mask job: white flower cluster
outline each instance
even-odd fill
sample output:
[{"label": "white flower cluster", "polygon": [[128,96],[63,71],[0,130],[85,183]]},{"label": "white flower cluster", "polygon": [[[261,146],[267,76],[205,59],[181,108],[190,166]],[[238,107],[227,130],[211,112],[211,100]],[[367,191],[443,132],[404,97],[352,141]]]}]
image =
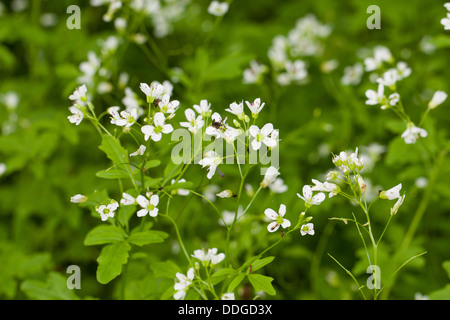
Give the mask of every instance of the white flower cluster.
[{"label": "white flower cluster", "polygon": [[440,23],[444,26],[444,30],[450,30],[450,2],[448,2],[444,4],[444,6],[447,10],[448,11],[446,17],[441,19]]},{"label": "white flower cluster", "polygon": [[118,13],[123,6],[127,5],[137,14],[141,14],[151,19],[155,37],[161,38],[166,36],[173,31],[173,24],[183,18],[187,7],[192,0],[162,1],[164,0],[133,0],[129,1],[115,0],[91,0],[90,5],[96,7],[106,5],[108,6],[107,12],[103,16],[104,21],[109,22],[114,19],[114,23],[117,29],[121,30],[125,28],[127,24],[125,19],[118,14]]},{"label": "white flower cluster", "polygon": [[[323,42],[330,34],[332,30],[330,25],[321,23],[314,14],[309,14],[297,20],[294,28],[289,31],[287,35],[278,35],[272,41],[272,45],[268,51],[268,56],[270,63],[276,74],[276,80],[279,85],[285,86],[291,84],[301,84],[306,82],[308,76],[307,63],[303,60],[304,57],[319,56],[323,53]],[[249,68],[244,71],[243,78],[244,83],[260,83],[262,75],[268,71],[268,67],[255,61],[252,61]]]}]

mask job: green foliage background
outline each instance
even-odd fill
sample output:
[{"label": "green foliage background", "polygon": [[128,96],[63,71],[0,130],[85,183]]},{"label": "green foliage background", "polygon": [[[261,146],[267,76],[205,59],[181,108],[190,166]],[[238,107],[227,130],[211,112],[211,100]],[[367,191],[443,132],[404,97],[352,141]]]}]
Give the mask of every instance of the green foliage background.
[{"label": "green foliage background", "polygon": [[[449,277],[450,205],[450,160],[443,146],[448,145],[450,117],[448,101],[431,113],[425,124],[429,136],[414,145],[406,145],[400,137],[405,127],[392,113],[365,105],[365,90],[373,87],[366,78],[358,87],[339,86],[344,67],[359,61],[358,49],[384,45],[400,60],[407,61],[413,74],[402,82],[401,92],[408,114],[418,121],[435,89],[450,92],[449,36],[440,23],[446,12],[442,2],[414,0],[404,1],[331,0],[309,1],[234,1],[210,39],[207,47],[203,47],[207,29],[214,25],[215,18],[206,12],[209,1],[193,0],[171,35],[154,41],[162,55],[156,64],[134,43],[125,44],[108,63],[116,80],[122,70],[130,74],[130,85],[137,93],[140,82],[163,81],[169,78],[173,67],[181,67],[186,75],[175,86],[174,96],[185,109],[205,98],[220,113],[233,101],[261,99],[267,104],[260,117],[280,129],[280,163],[282,176],[289,189],[286,193],[262,196],[252,208],[252,215],[261,215],[266,207],[277,208],[282,202],[289,208],[286,217],[294,219],[301,211],[303,204],[296,195],[302,187],[331,168],[331,154],[376,142],[388,147],[368,176],[373,184],[389,188],[401,182],[408,196],[389,228],[380,259],[382,281],[386,281],[403,261],[426,250],[425,255],[410,262],[395,279],[385,297],[391,299],[413,299],[417,292],[439,299],[449,299]],[[173,275],[184,262],[176,247],[174,230],[162,220],[158,221],[169,235],[168,241],[132,250],[126,272],[106,285],[100,285],[95,277],[100,246],[84,246],[85,236],[100,223],[87,208],[70,203],[70,197],[77,193],[114,192],[114,182],[98,178],[95,173],[108,167],[109,161],[98,148],[102,139],[84,122],[77,128],[67,120],[70,95],[77,85],[78,68],[90,49],[99,52],[98,40],[116,32],[111,24],[101,20],[106,7],[92,8],[87,1],[31,1],[23,12],[9,12],[11,1],[2,0],[6,10],[0,18],[0,94],[14,90],[20,97],[17,128],[12,134],[0,136],[0,161],[7,165],[7,172],[0,177],[0,298],[5,299],[157,299],[170,297],[165,290],[173,284]],[[327,200],[313,212],[316,233],[314,237],[290,236],[270,252],[275,262],[264,267],[265,274],[274,278],[275,295],[264,297],[276,299],[361,299],[351,279],[326,253],[331,254],[365,283],[364,253],[354,226],[328,219],[332,217],[351,217],[351,207],[344,199]],[[242,84],[242,72],[253,58],[268,65],[267,51],[276,35],[284,35],[295,26],[296,19],[314,13],[319,20],[334,25],[323,56],[309,65],[310,80],[307,84],[278,87]],[[199,199],[190,197],[173,200],[170,211],[177,220],[189,251],[223,244],[224,231],[217,223],[217,215]],[[255,254],[252,244],[256,242],[262,247],[271,245],[275,238],[266,234],[264,224],[255,219],[250,229],[237,227],[234,233],[233,254],[244,259]],[[82,290],[67,290],[66,267],[77,264],[81,268]],[[366,8],[373,3],[381,7],[381,30],[368,30]],[[81,30],[69,30],[66,25],[68,6],[73,4],[81,7]],[[116,91],[95,98],[95,106],[102,111],[120,102],[122,92]],[[379,202],[374,207],[374,225],[381,227],[389,215],[389,204]],[[205,173],[198,167],[188,172],[187,180],[199,186],[206,183]],[[237,189],[239,181],[235,168],[224,167],[223,172],[229,177],[223,187]],[[39,22],[44,12],[56,13],[58,20],[56,26],[44,27]],[[336,58],[339,67],[328,75],[320,71],[320,62]],[[437,48],[432,54],[421,50],[421,40],[428,34]],[[234,205],[220,198],[216,204],[225,210],[234,210]],[[428,177],[426,189],[415,186],[417,177]],[[8,118],[6,107],[0,106],[0,124]],[[167,147],[160,150],[161,159],[171,151]],[[262,177],[255,173],[252,183],[256,186]],[[161,177],[165,166],[160,166],[155,174]],[[405,234],[413,236],[404,245]],[[410,229],[415,218],[417,229]],[[127,278],[125,287],[120,280]]]}]

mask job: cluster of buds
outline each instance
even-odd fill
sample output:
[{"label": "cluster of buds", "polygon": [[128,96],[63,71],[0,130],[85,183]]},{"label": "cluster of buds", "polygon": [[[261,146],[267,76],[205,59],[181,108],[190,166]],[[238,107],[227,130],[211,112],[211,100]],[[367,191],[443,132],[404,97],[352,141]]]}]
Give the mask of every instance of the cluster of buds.
[{"label": "cluster of buds", "polygon": [[360,159],[358,159],[358,149],[357,147],[355,152],[350,154],[350,155],[346,152],[342,151],[337,155],[333,157],[332,162],[344,173],[348,173],[356,170],[360,172],[363,168],[363,161]]}]

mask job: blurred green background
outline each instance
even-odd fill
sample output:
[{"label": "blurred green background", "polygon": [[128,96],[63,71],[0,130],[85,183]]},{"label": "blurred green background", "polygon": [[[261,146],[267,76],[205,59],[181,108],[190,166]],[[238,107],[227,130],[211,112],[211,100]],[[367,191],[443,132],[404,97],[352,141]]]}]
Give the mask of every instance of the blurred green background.
[{"label": "blurred green background", "polygon": [[[415,145],[406,145],[400,137],[405,125],[392,113],[365,105],[365,90],[375,87],[365,76],[359,85],[343,87],[340,83],[344,68],[362,60],[359,54],[378,45],[387,46],[398,61],[407,61],[413,73],[398,86],[408,114],[418,122],[434,90],[450,91],[449,49],[450,38],[439,21],[447,14],[442,1],[370,1],[366,0],[274,1],[233,1],[228,12],[220,21],[207,13],[208,0],[187,1],[184,9],[171,24],[171,32],[163,37],[154,37],[155,17],[128,15],[128,28],[151,37],[143,46],[132,42],[132,32],[119,33],[113,23],[102,20],[108,5],[93,7],[89,1],[0,0],[0,162],[7,166],[0,178],[0,298],[5,299],[59,299],[98,298],[159,299],[170,281],[161,281],[152,271],[152,263],[169,259],[183,263],[177,252],[173,231],[167,226],[171,241],[144,250],[146,257],[129,262],[127,288],[122,288],[119,279],[101,286],[95,278],[99,248],[83,246],[84,236],[100,222],[85,208],[70,203],[71,195],[113,189],[111,182],[95,177],[96,172],[108,167],[108,161],[98,149],[101,139],[87,121],[76,127],[67,120],[70,95],[78,84],[81,66],[91,50],[101,57],[104,47],[100,42],[113,34],[123,41],[113,54],[105,54],[101,64],[108,72],[95,75],[96,85],[107,79],[113,90],[92,94],[98,113],[122,102],[124,86],[120,82],[122,72],[128,74],[127,85],[139,94],[139,82],[171,80],[174,84],[174,96],[185,109],[205,98],[220,113],[233,101],[261,99],[267,104],[260,118],[280,129],[280,174],[289,188],[288,192],[262,197],[252,209],[254,215],[261,214],[266,207],[278,208],[284,202],[288,209],[287,218],[295,219],[304,206],[296,194],[304,185],[322,177],[331,167],[331,153],[379,144],[385,148],[367,175],[373,187],[389,188],[401,182],[407,198],[388,230],[380,259],[383,281],[395,271],[391,265],[425,251],[425,255],[411,262],[400,272],[386,299],[414,299],[417,293],[437,298],[449,298],[449,290],[442,290],[449,281],[450,239],[450,162],[443,149],[448,140],[449,115],[448,102],[432,112],[424,125],[430,136]],[[269,253],[277,258],[264,272],[274,278],[275,299],[361,299],[351,279],[326,254],[331,254],[365,281],[365,258],[356,227],[328,219],[332,217],[351,217],[352,207],[343,199],[328,199],[319,207],[311,209],[316,231],[315,237],[291,236]],[[298,19],[310,13],[332,26],[332,33],[325,41],[323,55],[308,58],[309,81],[305,84],[280,87],[270,80],[262,84],[243,84],[242,73],[253,59],[269,66],[267,53],[275,36],[288,34]],[[191,252],[203,246],[220,246],[223,241],[223,232],[202,200],[173,201],[172,208]],[[236,256],[248,257],[255,242],[262,248],[271,244],[264,225],[255,223],[253,233],[237,225]],[[66,267],[77,264],[81,268],[82,290],[67,290]],[[381,8],[381,30],[368,30],[366,8],[374,3]],[[380,202],[373,206],[373,219],[379,233],[388,217],[390,204]],[[69,30],[66,23],[71,14],[65,11],[72,4],[81,8],[81,28]],[[419,215],[419,221],[411,241],[399,250],[413,220]],[[338,67],[329,73],[321,71],[321,62],[336,59]],[[16,107],[7,106],[5,95],[14,92],[19,99]],[[194,169],[185,177],[190,181],[200,182],[201,169]],[[237,177],[236,169],[225,167],[223,172]],[[234,208],[219,199],[217,205],[226,210]],[[262,177],[255,173],[251,182],[256,186]]]}]

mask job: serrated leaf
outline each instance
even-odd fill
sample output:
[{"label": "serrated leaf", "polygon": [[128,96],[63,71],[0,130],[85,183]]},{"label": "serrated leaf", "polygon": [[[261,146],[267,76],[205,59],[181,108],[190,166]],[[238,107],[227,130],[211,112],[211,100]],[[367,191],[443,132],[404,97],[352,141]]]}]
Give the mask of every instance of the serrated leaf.
[{"label": "serrated leaf", "polygon": [[129,243],[131,243],[138,246],[141,246],[153,243],[159,243],[164,242],[165,238],[167,238],[168,234],[164,232],[160,231],[150,230],[146,230],[144,231],[143,231],[132,233],[128,239]]},{"label": "serrated leaf", "polygon": [[91,230],[86,236],[84,241],[84,245],[88,246],[105,244],[119,242],[125,240],[126,234],[121,228],[111,225],[100,225]]},{"label": "serrated leaf", "polygon": [[272,262],[275,258],[274,256],[270,256],[262,259],[258,259],[251,263],[252,269],[252,271],[255,271],[259,269]]},{"label": "serrated leaf", "polygon": [[131,247],[127,241],[123,241],[117,243],[106,245],[102,250],[97,260],[98,264],[97,273],[97,281],[102,284],[107,284],[122,273],[122,266],[127,263]]},{"label": "serrated leaf", "polygon": [[276,292],[271,283],[273,280],[273,278],[264,275],[258,274],[250,274],[249,273],[248,278],[255,291],[264,291],[268,294],[270,295],[274,295],[277,293]]}]

